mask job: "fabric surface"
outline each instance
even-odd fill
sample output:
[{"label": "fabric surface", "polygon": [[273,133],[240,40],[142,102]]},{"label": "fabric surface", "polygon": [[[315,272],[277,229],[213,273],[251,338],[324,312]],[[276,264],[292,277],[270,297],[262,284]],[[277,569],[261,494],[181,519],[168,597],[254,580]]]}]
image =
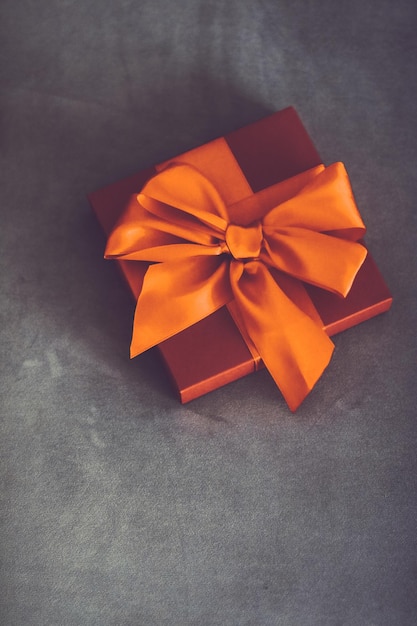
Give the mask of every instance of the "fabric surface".
[{"label": "fabric surface", "polygon": [[[416,97],[417,10],[414,0],[381,1],[283,0],[19,0],[2,0],[0,7],[0,62],[1,360],[1,623],[10,626],[370,626],[415,625],[417,612],[416,520],[417,516],[416,397]],[[183,406],[175,398],[156,351],[128,360],[134,305],[113,263],[102,259],[105,242],[86,199],[87,193],[290,105],[295,106],[326,164],[341,160],[347,167],[358,205],[368,229],[366,242],[394,295],[391,311],[334,337],[335,355],[321,380],[294,416],[264,370]]]}]

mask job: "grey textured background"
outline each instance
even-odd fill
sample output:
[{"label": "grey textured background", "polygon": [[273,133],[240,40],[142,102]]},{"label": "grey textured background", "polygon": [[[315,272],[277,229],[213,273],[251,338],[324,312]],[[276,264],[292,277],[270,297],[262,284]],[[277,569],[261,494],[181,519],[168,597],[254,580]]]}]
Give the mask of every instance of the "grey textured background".
[{"label": "grey textured background", "polygon": [[[7,626],[410,626],[417,623],[416,503],[416,203],[417,21],[415,0],[290,0],[0,0],[1,93],[1,404],[2,524],[1,623]],[[113,264],[102,260],[104,240],[87,204],[86,193],[289,105],[295,105],[325,161],[345,161],[368,232],[367,242],[396,298],[391,312],[337,336],[335,357],[319,384],[295,415],[291,414],[265,371],[258,373],[182,407],[176,400],[154,351],[130,361],[128,355],[133,305]]]}]

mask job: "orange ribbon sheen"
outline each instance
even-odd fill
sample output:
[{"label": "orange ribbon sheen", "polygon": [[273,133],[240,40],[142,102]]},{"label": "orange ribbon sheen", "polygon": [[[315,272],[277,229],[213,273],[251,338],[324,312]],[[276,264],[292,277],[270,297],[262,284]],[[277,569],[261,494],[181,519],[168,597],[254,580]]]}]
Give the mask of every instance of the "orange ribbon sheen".
[{"label": "orange ribbon sheen", "polygon": [[262,204],[268,208],[264,216],[247,225],[232,223],[229,216],[237,206],[228,207],[213,183],[195,167],[186,163],[172,163],[148,181],[139,195],[133,199],[109,238],[105,258],[150,262],[136,307],[131,348],[132,357],[176,334],[234,300],[235,314],[285,398],[291,410],[295,410],[311,390],[328,364],[334,348],[304,287],[305,282],[344,296],[348,293],[356,275],[366,256],[366,249],[355,241],[364,235],[365,228],[355,203],[346,170],[341,163],[315,168],[306,184],[291,197],[282,201],[281,183],[244,199],[242,203]]}]

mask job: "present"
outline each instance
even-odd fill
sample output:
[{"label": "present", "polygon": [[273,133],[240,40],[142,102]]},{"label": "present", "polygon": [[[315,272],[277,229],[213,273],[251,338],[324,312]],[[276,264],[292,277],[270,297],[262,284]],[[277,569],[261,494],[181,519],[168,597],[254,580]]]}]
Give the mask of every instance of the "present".
[{"label": "present", "polygon": [[295,410],[310,391],[328,364],[334,347],[329,337],[390,308],[392,296],[362,240],[365,231],[344,166],[338,163],[325,167],[295,110],[291,107],[91,194],[90,202],[108,238],[105,256],[116,260],[137,302],[131,348],[132,358],[157,344],[183,403],[266,366],[285,398],[291,410]]}]

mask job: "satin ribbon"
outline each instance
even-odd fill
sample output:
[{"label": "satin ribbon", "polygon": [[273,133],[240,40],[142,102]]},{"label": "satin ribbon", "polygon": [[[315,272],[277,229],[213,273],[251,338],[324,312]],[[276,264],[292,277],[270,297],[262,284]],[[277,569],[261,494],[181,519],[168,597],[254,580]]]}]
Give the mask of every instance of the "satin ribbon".
[{"label": "satin ribbon", "polygon": [[[139,195],[133,198],[108,240],[105,258],[150,262],[138,300],[134,317],[131,358],[176,334],[234,300],[235,314],[285,398],[291,410],[295,410],[311,390],[328,364],[334,348],[303,284],[308,283],[346,297],[366,254],[366,249],[355,241],[364,235],[365,228],[355,203],[344,164],[336,163],[326,168],[320,166],[309,172],[308,183],[301,174],[302,188],[282,202],[282,183],[242,199],[228,207],[221,192],[197,167],[180,162],[170,164],[147,182]],[[263,215],[249,224],[237,224],[230,217],[249,207],[249,214]]]}]

